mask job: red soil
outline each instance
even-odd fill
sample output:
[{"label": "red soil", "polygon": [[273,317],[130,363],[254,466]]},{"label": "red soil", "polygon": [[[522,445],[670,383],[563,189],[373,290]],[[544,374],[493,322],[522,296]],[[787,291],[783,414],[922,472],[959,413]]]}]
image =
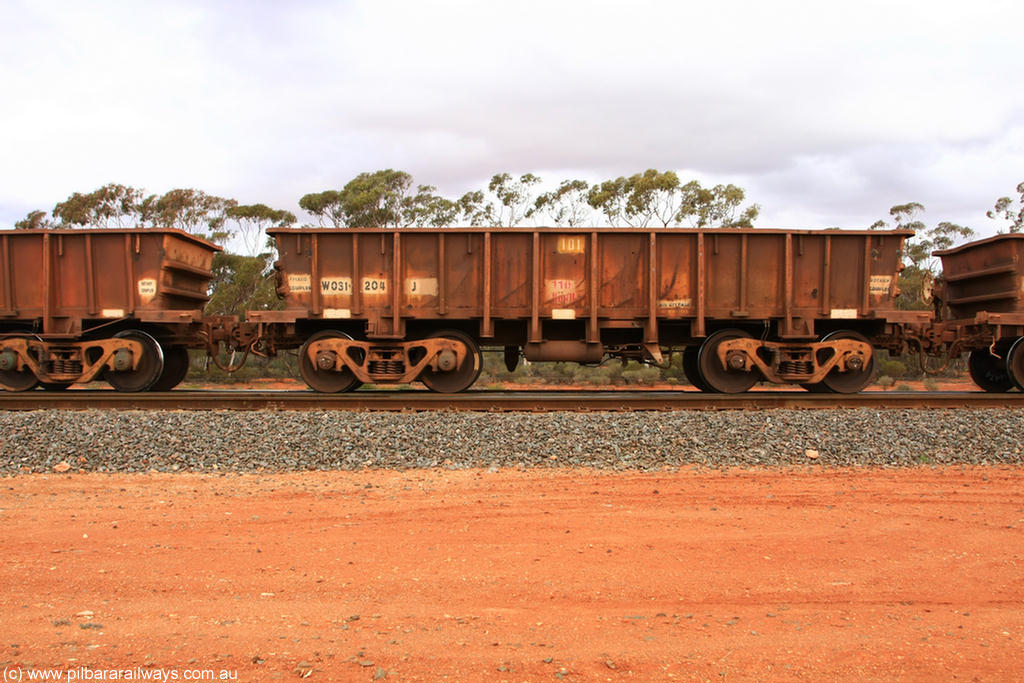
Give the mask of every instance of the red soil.
[{"label": "red soil", "polygon": [[617,474],[579,470],[342,472],[271,475],[34,475],[0,479],[0,669],[144,667],[176,672],[198,669],[238,672],[237,680],[412,681],[682,680],[721,681],[1015,681],[1024,669],[1024,470],[990,468],[879,470],[794,470]]}]

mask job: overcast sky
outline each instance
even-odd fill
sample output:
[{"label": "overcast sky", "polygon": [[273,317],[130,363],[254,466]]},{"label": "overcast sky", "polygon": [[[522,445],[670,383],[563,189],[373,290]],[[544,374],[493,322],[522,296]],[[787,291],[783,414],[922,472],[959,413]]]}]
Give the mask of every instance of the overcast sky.
[{"label": "overcast sky", "polygon": [[984,212],[1024,179],[1024,2],[976,0],[972,2],[682,1],[367,1],[80,2],[1,0],[0,16],[0,226],[8,226],[34,208],[49,209],[72,193],[116,181],[158,193],[180,186],[299,212],[296,201],[305,193],[340,187],[359,172],[395,167],[453,197],[484,186],[494,172],[534,172],[552,184],[568,177],[596,181],[653,168],[677,170],[683,180],[738,183],[762,209],[759,227],[866,227],[898,202],[921,201],[929,225],[948,219],[990,234],[998,227]]}]

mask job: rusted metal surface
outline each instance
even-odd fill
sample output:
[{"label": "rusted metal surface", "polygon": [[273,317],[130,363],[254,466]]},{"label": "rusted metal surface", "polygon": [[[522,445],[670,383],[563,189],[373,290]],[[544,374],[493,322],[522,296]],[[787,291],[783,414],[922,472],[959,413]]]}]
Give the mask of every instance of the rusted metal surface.
[{"label": "rusted metal surface", "polygon": [[[712,333],[734,326],[785,354],[782,373],[777,362],[748,358],[741,362],[751,381],[711,383],[718,390],[741,390],[759,378],[816,382],[833,369],[848,373],[850,365],[834,343],[816,347],[823,336],[841,330],[855,331],[890,349],[901,343],[892,326],[906,317],[895,305],[903,242],[910,232],[764,230],[452,228],[448,229],[276,229],[278,291],[286,299],[286,310],[268,314],[254,312],[249,320],[266,324],[271,348],[296,348],[309,334],[328,325],[356,339],[383,343],[420,338],[448,326],[468,334],[485,346],[519,347],[528,359],[596,362],[607,356],[661,363],[664,349],[699,345]],[[799,363],[789,358],[827,348],[839,361]]]},{"label": "rusted metal surface", "polygon": [[221,248],[183,232],[169,229],[82,230],[30,230],[0,231],[0,325],[31,324],[34,332],[44,337],[74,337],[91,325],[127,317],[164,322],[197,319],[206,300],[213,254]]},{"label": "rusted metal surface", "polygon": [[[138,342],[128,339],[105,339],[81,342],[75,348],[69,348],[66,343],[52,343],[30,338],[13,338],[2,341],[1,349],[11,352],[16,361],[9,370],[18,371],[27,370],[45,381],[59,383],[89,382],[107,367],[127,363],[121,370],[131,370],[137,367],[144,347]],[[119,351],[127,351],[122,360],[116,357]],[[48,359],[41,363],[38,359]]]},{"label": "rusted metal surface", "polygon": [[[128,390],[151,383],[145,377],[156,376],[162,386],[181,373],[183,347],[208,345],[214,341],[201,310],[208,297],[213,254],[221,248],[181,231],[172,229],[0,230],[0,366],[0,388],[17,391],[31,388],[38,381],[55,388],[90,381],[103,373],[113,383]],[[148,330],[156,337],[145,335],[142,343],[124,336],[129,330]],[[165,348],[175,360],[165,376],[162,369]],[[218,325],[223,337],[228,334],[226,326]]]},{"label": "rusted metal surface", "polygon": [[345,367],[362,383],[373,383],[387,381],[395,383],[408,383],[419,377],[423,370],[432,364],[434,370],[450,370],[464,363],[468,350],[464,345],[455,340],[443,338],[434,338],[408,342],[396,342],[384,347],[380,345],[338,337],[315,340],[304,348],[310,362],[322,370],[340,370]]},{"label": "rusted metal surface", "polygon": [[1024,234],[1009,234],[976,241],[951,249],[934,252],[942,259],[943,273],[934,288],[935,305],[941,319],[934,325],[925,329],[916,343],[931,355],[945,355],[947,361],[969,351],[968,368],[973,380],[985,390],[993,392],[1004,391],[1014,386],[1024,390]]},{"label": "rusted metal surface", "polygon": [[908,232],[862,231],[539,229],[432,229],[383,230],[273,229],[280,253],[279,287],[289,309],[315,319],[361,321],[368,338],[404,337],[403,322],[413,319],[475,321],[484,340],[491,335],[491,325],[502,320],[529,321],[523,342],[540,342],[551,335],[544,328],[560,321],[586,321],[582,340],[596,341],[597,328],[627,324],[640,331],[639,341],[655,343],[664,322],[682,321],[691,325],[690,335],[702,337],[709,321],[776,321],[782,338],[813,338],[821,321],[884,319],[896,310],[894,300],[902,244]]},{"label": "rusted metal surface", "polygon": [[724,342],[717,347],[716,351],[721,364],[736,369],[750,370],[754,367],[769,381],[777,383],[799,382],[808,383],[820,382],[835,369],[842,371],[860,371],[866,366],[872,354],[872,348],[867,342],[850,339],[838,339],[814,343],[798,344],[785,344],[748,338],[740,338]]},{"label": "rusted metal surface", "polygon": [[950,320],[973,321],[981,324],[1019,326],[1024,325],[1024,234],[1007,234],[966,244],[952,249],[935,252],[941,259],[943,272],[935,293],[948,308]]},{"label": "rusted metal surface", "polygon": [[180,391],[127,395],[112,391],[88,391],[75,390],[57,394],[39,391],[14,394],[0,393],[0,410],[16,411],[50,409],[81,410],[92,409],[140,410],[293,410],[531,412],[574,411],[759,410],[789,408],[808,409],[869,408],[875,410],[894,410],[916,408],[954,409],[973,408],[1005,408],[1024,409],[1024,393],[994,394],[979,392],[867,392],[849,395],[810,394],[802,391],[754,392],[739,395],[702,393],[694,391],[532,391],[496,392],[474,391],[448,396],[422,391],[362,391],[345,394],[319,394],[309,391],[252,392],[224,391]]}]

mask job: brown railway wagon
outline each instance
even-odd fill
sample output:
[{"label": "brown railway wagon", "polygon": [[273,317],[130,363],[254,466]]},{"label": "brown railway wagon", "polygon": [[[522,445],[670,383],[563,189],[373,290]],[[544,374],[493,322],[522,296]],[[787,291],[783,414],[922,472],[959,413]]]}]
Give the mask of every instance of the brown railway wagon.
[{"label": "brown railway wagon", "polygon": [[937,328],[953,355],[969,350],[968,367],[973,380],[986,391],[1003,392],[1015,386],[1024,391],[1024,234],[1006,234],[973,242],[951,249],[934,252],[942,260],[943,274],[936,284],[934,293],[943,319]]},{"label": "brown railway wagon", "polygon": [[51,390],[102,377],[120,391],[167,390],[181,381],[188,369],[187,347],[204,345],[202,307],[207,300],[213,254],[221,248],[175,229],[85,229],[81,230],[28,230],[0,231],[0,383],[6,390],[27,390],[39,383]]},{"label": "brown railway wagon", "polygon": [[871,378],[873,347],[900,348],[899,324],[922,316],[895,310],[896,283],[906,231],[770,230],[448,228],[444,229],[273,229],[281,260],[276,263],[279,293],[286,299],[285,311],[249,312],[270,349],[300,347],[300,368],[307,383],[319,391],[343,391],[365,383],[407,382],[418,379],[437,391],[458,391],[472,384],[480,370],[480,345],[505,349],[507,364],[513,368],[520,355],[531,361],[555,360],[594,363],[611,356],[660,363],[665,349],[684,350],[684,367],[692,382],[707,391],[740,392],[760,381],[799,382],[814,390],[857,391]]}]

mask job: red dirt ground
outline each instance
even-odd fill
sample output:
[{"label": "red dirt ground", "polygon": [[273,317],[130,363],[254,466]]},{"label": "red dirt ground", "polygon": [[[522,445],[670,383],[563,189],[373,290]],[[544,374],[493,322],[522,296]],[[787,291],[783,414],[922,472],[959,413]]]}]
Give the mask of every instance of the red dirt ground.
[{"label": "red dirt ground", "polygon": [[197,669],[237,672],[237,680],[408,681],[1019,681],[1024,673],[1024,470],[1009,468],[972,468],[834,471],[812,469],[609,473],[585,470],[349,472],[245,475],[28,475],[0,479],[0,662],[9,675],[43,668],[109,670],[136,666],[178,674]]}]

